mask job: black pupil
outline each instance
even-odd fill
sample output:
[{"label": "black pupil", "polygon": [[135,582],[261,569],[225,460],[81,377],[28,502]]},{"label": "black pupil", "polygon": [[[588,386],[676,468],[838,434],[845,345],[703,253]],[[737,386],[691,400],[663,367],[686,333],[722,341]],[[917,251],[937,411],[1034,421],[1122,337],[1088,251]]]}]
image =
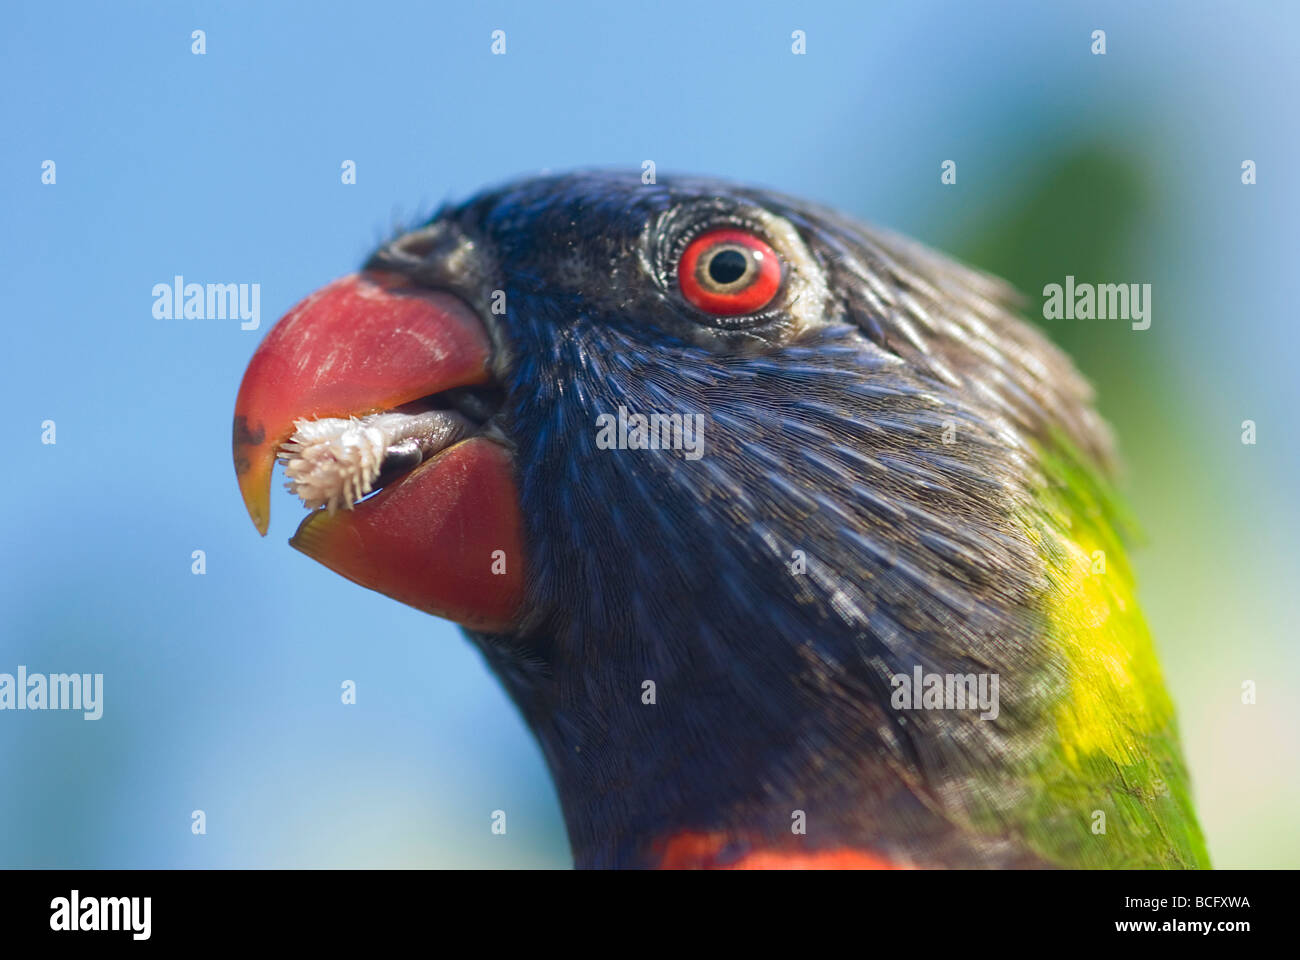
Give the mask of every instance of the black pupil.
[{"label": "black pupil", "polygon": [[708,266],[708,275],[716,284],[725,285],[733,283],[739,279],[745,274],[748,264],[747,256],[733,249],[728,249],[719,252],[713,256]]}]

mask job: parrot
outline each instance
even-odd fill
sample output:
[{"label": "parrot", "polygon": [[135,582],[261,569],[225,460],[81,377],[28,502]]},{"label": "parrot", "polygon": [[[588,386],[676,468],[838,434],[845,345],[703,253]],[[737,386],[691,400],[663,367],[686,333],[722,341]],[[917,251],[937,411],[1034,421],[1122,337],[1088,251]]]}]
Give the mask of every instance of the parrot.
[{"label": "parrot", "polygon": [[551,775],[579,869],[980,869],[1209,867],[1174,715],[1126,553],[1134,525],[1116,492],[1116,441],[1093,405],[1093,389],[1063,352],[1021,316],[1021,296],[998,278],[826,206],[719,179],[597,169],[524,177],[445,206],[380,245],[357,271],[308,296],[271,328],[250,359],[235,401],[232,455],[245,508],[264,536],[276,463],[310,509],[289,544],[348,580],[462,627],[535,736]]}]

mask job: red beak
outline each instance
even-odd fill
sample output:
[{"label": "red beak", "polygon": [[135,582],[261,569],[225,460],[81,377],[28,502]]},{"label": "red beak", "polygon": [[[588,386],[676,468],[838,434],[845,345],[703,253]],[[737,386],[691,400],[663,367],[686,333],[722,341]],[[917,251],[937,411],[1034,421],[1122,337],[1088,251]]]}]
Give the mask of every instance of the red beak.
[{"label": "red beak", "polygon": [[[473,310],[451,294],[418,288],[396,274],[373,272],[342,278],[300,302],[269,332],[249,363],[236,402],[233,437],[234,463],[244,502],[255,525],[264,536],[268,527],[270,480],[278,449],[294,433],[294,420],[368,415],[459,387],[490,382],[491,341]],[[417,608],[487,632],[506,632],[519,616],[523,579],[522,531],[513,457],[503,446],[482,436],[473,436],[446,449],[351,509],[331,514],[317,510],[305,519],[290,544],[351,580]]]}]

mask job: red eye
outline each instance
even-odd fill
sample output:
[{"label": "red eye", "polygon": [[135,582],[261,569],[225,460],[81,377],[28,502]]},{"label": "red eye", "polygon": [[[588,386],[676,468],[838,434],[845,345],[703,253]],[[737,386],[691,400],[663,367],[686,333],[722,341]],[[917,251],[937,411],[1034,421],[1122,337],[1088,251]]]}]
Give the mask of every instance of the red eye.
[{"label": "red eye", "polygon": [[697,307],[711,314],[728,316],[752,313],[767,305],[777,293],[781,283],[781,264],[774,250],[758,236],[741,229],[718,229],[703,234],[690,243],[682,255],[678,270],[679,285],[685,298]]}]

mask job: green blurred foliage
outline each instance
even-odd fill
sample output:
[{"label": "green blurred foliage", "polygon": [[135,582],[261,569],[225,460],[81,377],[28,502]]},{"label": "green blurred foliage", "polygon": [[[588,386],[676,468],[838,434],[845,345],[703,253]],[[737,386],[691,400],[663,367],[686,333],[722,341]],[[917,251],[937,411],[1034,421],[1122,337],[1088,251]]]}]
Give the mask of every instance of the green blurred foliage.
[{"label": "green blurred foliage", "polygon": [[1079,283],[1150,282],[1152,265],[1135,239],[1157,207],[1153,179],[1139,154],[1113,146],[1118,137],[1102,141],[1087,141],[1049,155],[1015,190],[999,198],[999,206],[964,224],[949,248],[955,255],[1010,282],[1025,298],[1026,314],[1071,356],[1099,389],[1099,405],[1104,412],[1135,409],[1148,393],[1160,371],[1146,368],[1147,353],[1130,349],[1135,333],[1125,321],[1108,320],[1043,319],[1042,292],[1047,283],[1062,284],[1069,274]]}]

